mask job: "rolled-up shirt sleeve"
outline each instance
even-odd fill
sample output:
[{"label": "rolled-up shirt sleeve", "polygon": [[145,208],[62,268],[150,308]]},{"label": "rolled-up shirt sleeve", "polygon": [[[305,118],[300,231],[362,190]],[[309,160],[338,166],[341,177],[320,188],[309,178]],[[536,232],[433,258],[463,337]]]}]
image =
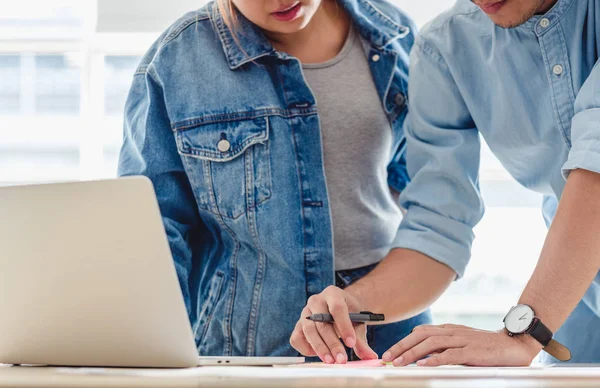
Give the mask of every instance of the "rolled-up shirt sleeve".
[{"label": "rolled-up shirt sleeve", "polygon": [[576,99],[575,106],[575,114],[572,121],[571,130],[571,142],[572,144],[567,161],[564,165],[562,171],[563,175],[566,179],[571,171],[577,169],[582,169],[598,173],[600,173],[600,59],[596,64],[590,75],[582,87]]},{"label": "rolled-up shirt sleeve", "polygon": [[407,139],[407,168],[411,181],[401,195],[400,203],[407,211],[394,242],[394,248],[405,248],[420,252],[448,266],[455,271],[458,277],[462,277],[469,260],[474,237],[473,228],[481,220],[484,210],[478,182],[480,159],[480,145],[479,134],[449,69],[438,51],[419,37],[411,55],[409,97],[410,105],[409,116],[405,123],[405,131]]}]

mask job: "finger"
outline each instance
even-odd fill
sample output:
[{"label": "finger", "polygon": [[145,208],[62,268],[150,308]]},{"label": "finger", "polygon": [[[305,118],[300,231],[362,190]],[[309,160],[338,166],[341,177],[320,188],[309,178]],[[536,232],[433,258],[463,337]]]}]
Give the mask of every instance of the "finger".
[{"label": "finger", "polygon": [[463,329],[474,330],[474,329],[468,326],[463,325],[451,324],[443,324],[438,327],[445,329]]},{"label": "finger", "polygon": [[362,360],[378,359],[378,354],[374,351],[372,349],[368,344],[366,333],[367,327],[366,323],[355,327],[357,338],[356,344],[354,350],[357,356]]},{"label": "finger", "polygon": [[461,348],[466,345],[464,338],[448,336],[432,336],[427,338],[398,357],[393,363],[394,366],[404,366],[409,365],[423,359],[434,352],[445,351],[448,349]]},{"label": "finger", "polygon": [[431,325],[426,324],[424,325],[417,326],[412,330],[413,334],[415,332],[426,331],[432,329],[462,329],[475,330],[472,328],[467,326],[454,324]]},{"label": "finger", "polygon": [[328,347],[329,351],[333,356],[338,364],[345,364],[347,361],[347,356],[346,351],[343,345],[335,331],[333,325],[329,323],[317,323],[316,326],[319,333],[322,339]]},{"label": "finger", "polygon": [[[335,363],[335,356],[330,352],[329,348],[321,336],[319,331],[315,322],[305,320],[301,320],[304,334],[306,339],[313,348],[321,360],[329,364]],[[318,312],[326,312],[328,307],[322,295],[314,295],[309,298],[305,309],[309,315]]]},{"label": "finger", "polygon": [[342,338],[336,325],[333,325],[335,331],[337,336],[339,337],[337,338]]},{"label": "finger", "polygon": [[335,324],[340,335],[346,346],[353,348],[356,343],[356,336],[353,324],[350,319],[348,307],[344,298],[340,294],[331,295],[326,301],[328,310],[334,318]]},{"label": "finger", "polygon": [[303,331],[305,337],[307,341],[320,359],[326,363],[331,364],[335,362],[334,358],[329,351],[329,349],[321,337],[314,322],[308,321],[302,323]]},{"label": "finger", "polygon": [[314,350],[310,344],[309,344],[304,335],[300,322],[298,322],[290,338],[290,342],[291,346],[304,356],[311,357],[318,356]]},{"label": "finger", "polygon": [[430,367],[446,365],[464,365],[467,359],[465,352],[467,351],[463,348],[453,348],[432,356],[426,359],[421,360],[417,362],[417,365],[422,366],[426,366]]},{"label": "finger", "polygon": [[385,362],[391,362],[399,357],[404,353],[429,337],[436,335],[440,336],[445,335],[454,335],[453,331],[449,329],[444,329],[434,326],[429,326],[425,328],[421,327],[416,329],[410,334],[402,340],[397,343],[384,353],[382,360]]}]

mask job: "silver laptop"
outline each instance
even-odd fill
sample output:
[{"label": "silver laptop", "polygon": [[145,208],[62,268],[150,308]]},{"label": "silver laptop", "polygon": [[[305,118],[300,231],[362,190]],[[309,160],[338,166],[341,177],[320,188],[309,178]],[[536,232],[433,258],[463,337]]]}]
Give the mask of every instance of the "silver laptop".
[{"label": "silver laptop", "polygon": [[199,365],[271,365],[303,362],[303,358],[198,357],[197,351],[152,184],[147,178],[126,178],[118,180],[26,186],[0,188],[0,363],[71,366],[136,367],[191,367]]}]

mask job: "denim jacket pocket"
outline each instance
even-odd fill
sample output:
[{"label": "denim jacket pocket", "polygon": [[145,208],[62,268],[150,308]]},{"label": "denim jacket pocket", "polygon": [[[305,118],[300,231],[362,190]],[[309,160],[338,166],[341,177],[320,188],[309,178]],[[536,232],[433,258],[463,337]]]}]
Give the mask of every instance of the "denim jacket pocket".
[{"label": "denim jacket pocket", "polygon": [[213,317],[213,313],[216,305],[221,296],[225,275],[222,271],[217,271],[212,280],[207,293],[198,304],[197,308],[198,310],[198,318],[193,330],[197,345],[200,346],[204,341]]},{"label": "denim jacket pocket", "polygon": [[269,122],[268,117],[231,121],[225,121],[202,124],[189,128],[175,130],[178,150],[184,162],[200,208],[226,218],[237,219],[253,207],[257,206],[271,197],[271,172],[269,146]]}]

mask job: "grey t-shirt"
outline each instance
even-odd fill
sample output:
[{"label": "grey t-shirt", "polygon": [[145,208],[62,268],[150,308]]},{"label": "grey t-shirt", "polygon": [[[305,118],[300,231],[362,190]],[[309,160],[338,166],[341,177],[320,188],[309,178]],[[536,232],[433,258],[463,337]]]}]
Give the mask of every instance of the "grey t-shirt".
[{"label": "grey t-shirt", "polygon": [[317,64],[302,64],[305,77],[316,98],[321,125],[325,170],[330,200],[334,233],[335,261],[336,270],[354,269],[380,262],[388,253],[401,221],[402,214],[390,191],[387,180],[387,168],[392,156],[393,139],[391,126],[375,87],[367,58],[359,35],[352,27],[347,40],[339,55],[328,62]]}]

